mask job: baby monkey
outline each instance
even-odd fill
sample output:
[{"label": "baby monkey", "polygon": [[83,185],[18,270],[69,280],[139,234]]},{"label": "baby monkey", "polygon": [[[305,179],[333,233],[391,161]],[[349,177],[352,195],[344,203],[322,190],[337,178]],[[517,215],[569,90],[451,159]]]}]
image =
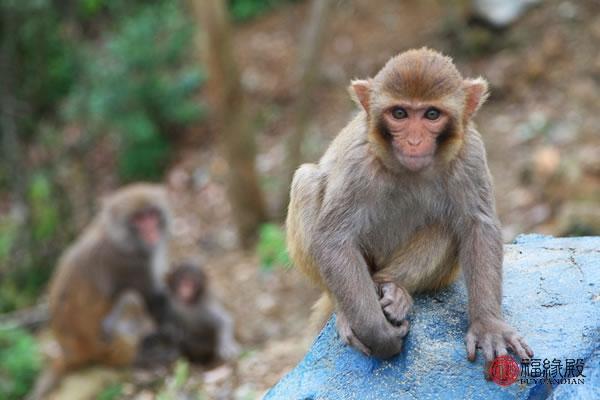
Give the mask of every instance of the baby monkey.
[{"label": "baby monkey", "polygon": [[293,180],[287,222],[287,238],[289,251],[296,265],[324,290],[324,295],[316,305],[317,319],[324,320],[335,308],[337,328],[342,340],[367,354],[387,358],[399,353],[408,328],[406,317],[412,306],[411,294],[438,289],[451,284],[462,267],[469,296],[468,312],[470,324],[466,337],[467,357],[474,361],[478,347],[488,362],[510,350],[526,360],[534,354],[519,333],[504,321],[501,310],[502,267],[503,253],[500,225],[496,214],[492,184],[482,140],[471,120],[489,94],[485,79],[463,79],[450,58],[435,51],[423,48],[406,52],[394,57],[371,79],[353,81],[349,91],[361,110],[338,135],[317,164],[304,164],[296,172]]},{"label": "baby monkey", "polygon": [[189,263],[183,263],[174,268],[168,275],[166,280],[169,293],[169,310],[162,320],[164,328],[175,343],[181,354],[191,361],[204,363],[216,360],[225,361],[236,357],[239,353],[239,346],[234,337],[234,327],[232,319],[227,312],[208,290],[206,274],[198,267]]}]

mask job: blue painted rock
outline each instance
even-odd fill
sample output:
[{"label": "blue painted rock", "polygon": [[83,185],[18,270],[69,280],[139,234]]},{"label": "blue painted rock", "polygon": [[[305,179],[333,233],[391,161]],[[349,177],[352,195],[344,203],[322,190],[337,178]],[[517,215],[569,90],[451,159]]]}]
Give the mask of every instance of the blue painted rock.
[{"label": "blue painted rock", "polygon": [[[514,384],[504,387],[484,379],[482,355],[473,364],[467,360],[464,339],[468,324],[466,313],[467,294],[461,281],[443,291],[417,297],[411,317],[411,329],[401,353],[390,360],[381,360],[366,356],[343,344],[337,336],[333,316],[300,364],[266,394],[265,400],[426,399],[541,399],[550,397],[557,399],[600,399],[600,237],[574,238],[555,238],[538,235],[522,235],[505,248],[503,309],[506,319],[523,334],[536,353],[528,370],[521,371]],[[583,377],[577,373],[583,364]]]}]

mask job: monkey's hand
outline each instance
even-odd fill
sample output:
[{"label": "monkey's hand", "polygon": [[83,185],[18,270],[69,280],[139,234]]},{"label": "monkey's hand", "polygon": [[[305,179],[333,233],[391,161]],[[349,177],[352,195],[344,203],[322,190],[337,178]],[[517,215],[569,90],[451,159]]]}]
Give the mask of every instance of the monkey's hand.
[{"label": "monkey's hand", "polygon": [[[403,340],[408,332],[409,322],[405,319],[397,327],[391,324],[385,318],[381,318],[381,324],[377,324],[373,321],[364,322],[360,325],[364,328],[355,330],[349,320],[338,310],[336,313],[336,324],[339,335],[343,342],[355,348],[368,356],[374,356],[385,359],[392,357],[400,352],[403,344]],[[366,338],[362,340],[354,333],[358,331],[360,335]]]},{"label": "monkey's hand", "polygon": [[491,362],[496,357],[506,355],[508,350],[510,350],[522,359],[529,359],[533,356],[533,352],[524,340],[515,329],[502,320],[497,318],[477,318],[472,321],[466,336],[465,341],[467,349],[467,356],[470,361],[476,360],[476,348],[480,348],[487,362]]},{"label": "monkey's hand", "polygon": [[392,282],[380,283],[378,290],[380,297],[379,301],[387,320],[395,326],[400,326],[406,318],[412,307],[413,301],[409,293],[402,287]]},{"label": "monkey's hand", "polygon": [[353,331],[347,318],[340,311],[336,311],[336,325],[338,334],[340,338],[345,344],[353,347],[360,351],[367,356],[371,355],[371,351],[357,338]]}]

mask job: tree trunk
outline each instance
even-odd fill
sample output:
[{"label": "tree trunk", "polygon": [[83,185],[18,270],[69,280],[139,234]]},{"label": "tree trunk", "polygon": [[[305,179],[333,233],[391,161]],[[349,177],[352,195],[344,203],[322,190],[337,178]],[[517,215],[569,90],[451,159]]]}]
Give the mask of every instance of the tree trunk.
[{"label": "tree trunk", "polygon": [[229,165],[227,181],[229,199],[238,230],[240,244],[245,248],[252,246],[259,225],[266,219],[265,205],[257,176],[255,164],[256,147],[254,135],[248,119],[238,68],[233,53],[230,24],[224,0],[191,0],[193,10],[202,29],[202,52],[209,72],[208,91],[215,130],[219,139],[223,154]]},{"label": "tree trunk", "polygon": [[286,163],[284,169],[284,175],[285,183],[281,197],[281,208],[284,213],[289,201],[289,188],[295,171],[303,160],[302,155],[302,147],[313,109],[313,95],[318,76],[322,53],[325,42],[324,38],[327,32],[328,23],[333,5],[333,0],[312,0],[310,14],[302,45],[299,66],[296,76],[296,85],[298,89],[294,111],[295,119],[293,125],[293,131],[286,144]]}]

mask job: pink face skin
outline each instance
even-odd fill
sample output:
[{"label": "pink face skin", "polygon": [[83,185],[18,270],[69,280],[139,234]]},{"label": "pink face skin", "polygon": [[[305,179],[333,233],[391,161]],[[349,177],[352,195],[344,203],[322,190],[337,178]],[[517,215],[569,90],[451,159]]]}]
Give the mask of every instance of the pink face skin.
[{"label": "pink face skin", "polygon": [[402,165],[411,171],[416,172],[420,171],[432,164],[437,144],[436,139],[447,127],[450,121],[448,114],[436,106],[407,103],[395,105],[387,109],[383,114],[383,119],[387,132],[391,137],[394,154]]},{"label": "pink face skin", "polygon": [[135,214],[132,219],[133,224],[140,238],[144,243],[146,245],[150,248],[154,247],[160,241],[162,229],[160,216],[156,210],[145,210]]},{"label": "pink face skin", "polygon": [[197,296],[198,288],[196,283],[192,280],[183,278],[178,284],[177,291],[177,295],[184,303],[189,304],[193,304]]}]

